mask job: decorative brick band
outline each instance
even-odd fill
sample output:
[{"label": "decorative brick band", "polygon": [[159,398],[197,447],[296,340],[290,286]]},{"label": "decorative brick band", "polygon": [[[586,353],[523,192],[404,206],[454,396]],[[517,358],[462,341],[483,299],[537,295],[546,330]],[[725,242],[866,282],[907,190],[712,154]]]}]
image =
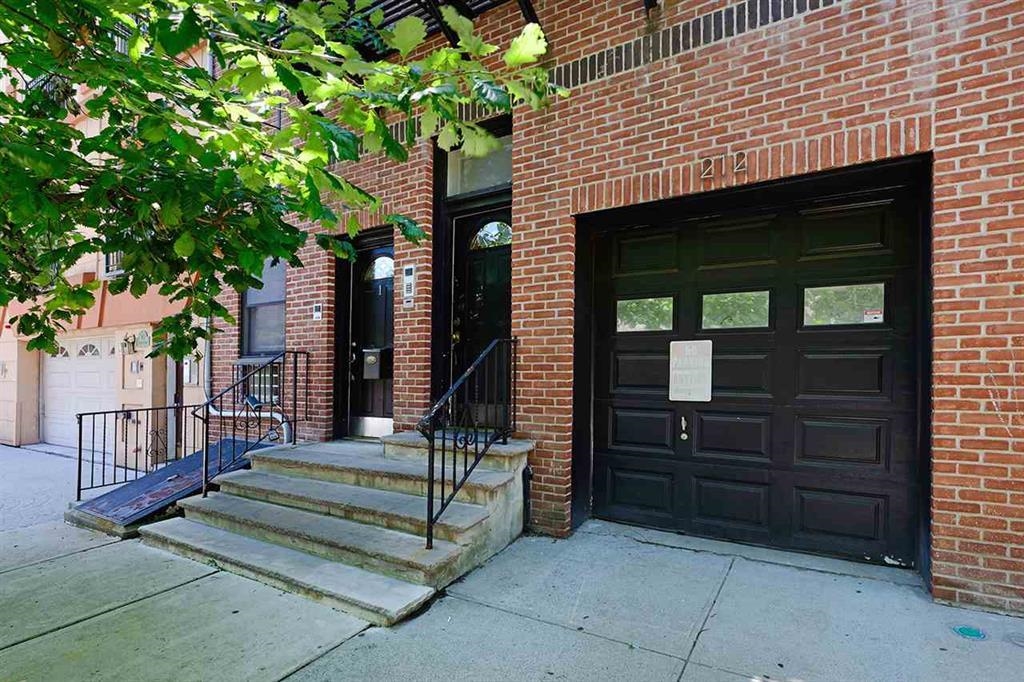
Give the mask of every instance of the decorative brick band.
[{"label": "decorative brick band", "polygon": [[577,187],[572,190],[570,202],[572,214],[579,214],[748,184],[929,151],[933,148],[933,120],[930,114],[888,123],[849,129],[834,133],[745,151],[747,171],[735,173],[731,164],[724,164],[727,173],[709,178],[702,178],[698,160],[644,173],[622,176]]},{"label": "decorative brick band", "polygon": [[837,4],[840,0],[745,0],[734,5],[716,10],[690,20],[556,67],[552,70],[552,82],[563,87],[575,87],[677,56],[683,53],[803,14]]}]

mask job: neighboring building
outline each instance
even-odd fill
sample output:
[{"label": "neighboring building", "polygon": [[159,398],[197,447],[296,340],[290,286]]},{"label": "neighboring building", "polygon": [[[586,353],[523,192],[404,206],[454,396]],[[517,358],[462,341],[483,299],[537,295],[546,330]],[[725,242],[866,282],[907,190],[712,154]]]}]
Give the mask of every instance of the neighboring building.
[{"label": "neighboring building", "polygon": [[[384,230],[369,230],[356,241],[361,257],[350,267],[310,244],[301,255],[306,267],[273,272],[259,298],[225,297],[242,324],[215,341],[214,378],[224,386],[235,362],[286,348],[311,352],[311,416],[301,435],[315,440],[409,430],[487,340],[512,335],[519,338],[519,433],[533,440],[530,522],[534,530],[562,537],[591,516],[698,534],[907,567],[924,573],[936,598],[1005,611],[1024,611],[1024,425],[1021,407],[1024,305],[1024,6],[1018,0],[893,2],[886,0],[611,1],[533,0],[549,42],[553,78],[573,93],[543,112],[517,110],[511,121],[493,121],[506,152],[472,161],[422,139],[403,166],[372,159],[344,169],[345,175],[428,228],[433,238],[416,247]],[[476,19],[485,39],[505,45],[521,26],[520,3],[503,2]],[[713,346],[711,401],[702,401],[701,344],[670,366],[670,343],[709,340]],[[393,378],[362,379],[363,350],[393,346]]]},{"label": "neighboring building", "polygon": [[[172,303],[158,294],[155,286],[138,299],[128,293],[110,294],[107,281],[121,273],[120,254],[89,254],[64,274],[73,283],[101,280],[101,285],[95,292],[95,305],[58,336],[59,352],[54,356],[27,349],[28,339],[17,335],[12,320],[29,306],[16,303],[0,308],[0,443],[16,446],[43,443],[64,448],[77,448],[79,437],[76,413],[126,409],[129,420],[137,418],[133,410],[181,403],[192,404],[203,403],[205,392],[202,352],[182,363],[145,357],[152,351],[153,328],[163,317],[181,311],[181,304]],[[104,439],[111,451],[117,450],[117,462],[135,466],[131,450],[140,450],[135,444],[115,446],[115,434],[88,434],[84,446],[101,450]],[[98,134],[103,123],[82,113],[68,121],[88,136]],[[204,46],[195,51],[196,60],[207,59]],[[91,95],[86,89],[76,95],[81,102]]]},{"label": "neighboring building", "polygon": [[61,349],[55,356],[27,349],[28,339],[17,336],[10,318],[22,312],[26,307],[13,304],[0,310],[0,443],[15,445],[42,443],[68,448],[78,448],[77,413],[111,410],[131,410],[168,405],[184,400],[186,405],[203,402],[203,362],[195,357],[183,363],[145,357],[152,349],[153,328],[162,318],[181,309],[152,290],[138,300],[127,293],[114,295],[109,292],[107,278],[117,275],[100,258],[90,257],[66,276],[73,281],[102,279],[94,307],[57,338]]}]

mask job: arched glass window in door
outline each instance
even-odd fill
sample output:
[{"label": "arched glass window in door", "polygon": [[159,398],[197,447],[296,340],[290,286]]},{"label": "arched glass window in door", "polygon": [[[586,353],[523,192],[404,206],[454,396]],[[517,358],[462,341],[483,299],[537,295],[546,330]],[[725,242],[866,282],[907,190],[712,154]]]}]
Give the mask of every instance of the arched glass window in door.
[{"label": "arched glass window in door", "polygon": [[387,256],[378,256],[366,270],[363,276],[363,281],[371,281],[392,278],[394,275],[394,262],[392,258]]},{"label": "arched glass window in door", "polygon": [[472,239],[470,245],[470,250],[481,250],[511,245],[512,241],[512,230],[510,225],[504,222],[498,221],[491,221],[482,226]]}]

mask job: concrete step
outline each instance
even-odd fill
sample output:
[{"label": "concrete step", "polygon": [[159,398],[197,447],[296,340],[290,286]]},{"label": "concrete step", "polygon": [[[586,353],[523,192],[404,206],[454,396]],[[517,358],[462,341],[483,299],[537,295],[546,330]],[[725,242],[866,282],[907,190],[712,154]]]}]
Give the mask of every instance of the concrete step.
[{"label": "concrete step", "polygon": [[[224,493],[380,526],[424,537],[426,530],[426,498],[421,496],[299,477],[269,473],[265,471],[244,470],[227,473],[214,479]],[[483,523],[488,517],[488,511],[484,506],[453,502],[446,510],[440,522],[434,526],[435,537],[466,545],[483,530]]]},{"label": "concrete step", "polygon": [[414,584],[241,535],[186,519],[176,518],[142,527],[140,533],[147,544],[254,579],[286,591],[310,597],[375,624],[387,626],[399,621],[416,611],[434,595],[435,590],[430,587]]},{"label": "concrete step", "polygon": [[[491,445],[478,466],[483,468],[504,471],[514,471],[525,464],[528,456],[535,448],[533,441],[518,439],[509,439],[508,443],[495,442]],[[410,431],[384,436],[381,440],[385,457],[391,459],[423,462],[427,461],[429,444],[427,439],[418,432]],[[446,439],[446,452],[451,453],[454,446],[454,437],[449,435]],[[440,452],[440,433],[435,448],[436,453]],[[473,457],[473,447],[469,448],[469,456]],[[462,454],[460,450],[459,454],[460,462]]]},{"label": "concrete step", "polygon": [[213,493],[206,497],[191,497],[179,502],[187,518],[230,531],[405,580],[437,588],[445,585],[457,576],[457,566],[462,547],[443,540],[435,540],[433,549],[426,550],[424,538],[397,531],[297,509],[220,493]]},{"label": "concrete step", "polygon": [[[385,458],[380,445],[342,441],[341,442],[284,447],[250,452],[253,470],[343,483],[357,486],[425,496],[428,488],[427,467],[423,461],[407,461]],[[456,497],[457,501],[479,504],[490,504],[510,485],[520,485],[514,472],[485,470],[477,468]],[[441,492],[440,466],[435,466],[435,491]],[[447,466],[446,491],[450,493],[451,462]]]}]

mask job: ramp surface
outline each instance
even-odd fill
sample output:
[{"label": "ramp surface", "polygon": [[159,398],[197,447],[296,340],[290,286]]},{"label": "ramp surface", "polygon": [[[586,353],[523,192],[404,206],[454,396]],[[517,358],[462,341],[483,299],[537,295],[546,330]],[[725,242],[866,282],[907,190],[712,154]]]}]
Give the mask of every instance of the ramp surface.
[{"label": "ramp surface", "polygon": [[[74,506],[73,511],[92,515],[109,525],[125,528],[161,511],[177,501],[200,491],[202,484],[201,474],[203,453],[199,451],[164,466],[118,488]],[[217,474],[247,467],[250,462],[240,453],[278,445],[270,442],[257,444],[243,439],[225,438],[210,445],[209,462],[209,474],[211,478]],[[219,461],[230,461],[234,455],[235,461],[218,471]]]}]

